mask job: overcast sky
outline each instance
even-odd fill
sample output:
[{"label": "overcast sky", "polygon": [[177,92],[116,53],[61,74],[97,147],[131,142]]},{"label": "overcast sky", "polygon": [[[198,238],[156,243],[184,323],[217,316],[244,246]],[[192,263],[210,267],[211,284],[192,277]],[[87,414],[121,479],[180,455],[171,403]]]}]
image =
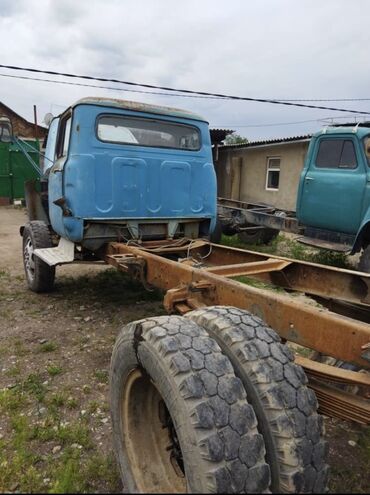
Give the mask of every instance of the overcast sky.
[{"label": "overcast sky", "polygon": [[[230,0],[226,1],[212,0],[0,0],[1,64],[12,65],[98,76],[159,85],[244,96],[277,99],[312,98],[370,98],[370,26],[369,20],[370,2],[366,0],[268,0],[262,1]],[[212,127],[231,128],[251,139],[299,135],[319,129],[323,124],[316,119],[343,116],[343,112],[293,108],[259,103],[161,96],[93,88],[78,87],[14,79],[0,76],[0,100],[29,120],[33,120],[33,104],[37,105],[40,122],[48,111],[57,114],[76,100],[85,96],[110,96],[195,110],[209,120]],[[322,105],[370,112],[370,102],[327,102]],[[0,69],[0,75],[31,75]],[[287,125],[266,125],[311,121]]]}]

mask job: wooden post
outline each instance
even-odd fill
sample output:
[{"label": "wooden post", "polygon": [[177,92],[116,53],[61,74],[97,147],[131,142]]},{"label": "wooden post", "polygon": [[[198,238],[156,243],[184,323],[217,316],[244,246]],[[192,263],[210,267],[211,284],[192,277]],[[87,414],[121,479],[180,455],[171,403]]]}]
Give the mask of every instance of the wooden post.
[{"label": "wooden post", "polygon": [[37,112],[36,105],[33,105],[34,113],[34,120],[35,132],[34,130],[35,135],[35,139],[38,140],[38,133],[37,116]]}]

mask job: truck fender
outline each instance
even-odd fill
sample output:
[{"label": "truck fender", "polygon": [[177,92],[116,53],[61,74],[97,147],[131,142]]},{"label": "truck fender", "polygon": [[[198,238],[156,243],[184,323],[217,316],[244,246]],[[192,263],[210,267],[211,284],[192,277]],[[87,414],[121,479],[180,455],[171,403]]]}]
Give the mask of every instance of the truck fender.
[{"label": "truck fender", "polygon": [[351,254],[355,254],[361,250],[361,248],[365,247],[370,244],[370,206],[367,211],[362,220],[362,222],[356,236],[356,238],[351,251]]}]

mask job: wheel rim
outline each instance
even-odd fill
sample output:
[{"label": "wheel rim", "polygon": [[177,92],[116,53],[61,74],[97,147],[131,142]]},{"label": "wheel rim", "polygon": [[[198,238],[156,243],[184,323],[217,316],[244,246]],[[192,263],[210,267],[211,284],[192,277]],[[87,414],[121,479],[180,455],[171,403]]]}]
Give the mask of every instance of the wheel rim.
[{"label": "wheel rim", "polygon": [[34,279],[35,273],[34,250],[33,245],[30,237],[28,237],[25,244],[24,249],[24,263],[27,276],[31,281]]},{"label": "wheel rim", "polygon": [[149,377],[137,369],[130,373],[124,385],[121,403],[122,421],[122,440],[126,456],[136,485],[139,492],[150,493],[186,493],[187,490],[181,451],[175,428],[161,395]]}]

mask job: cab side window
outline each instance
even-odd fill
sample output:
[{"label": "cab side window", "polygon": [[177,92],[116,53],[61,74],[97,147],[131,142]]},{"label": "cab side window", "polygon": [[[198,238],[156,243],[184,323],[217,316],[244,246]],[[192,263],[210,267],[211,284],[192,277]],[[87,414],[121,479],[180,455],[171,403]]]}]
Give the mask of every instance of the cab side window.
[{"label": "cab side window", "polygon": [[71,122],[72,118],[71,115],[61,121],[59,133],[58,137],[57,150],[57,158],[66,157],[68,152],[70,136],[71,126]]},{"label": "cab side window", "polygon": [[370,138],[368,135],[364,140],[364,145],[365,153],[368,165],[370,168]]},{"label": "cab side window", "polygon": [[346,139],[325,139],[320,142],[316,158],[316,166],[320,168],[342,168],[353,169],[357,167],[357,160],[353,141]]},{"label": "cab side window", "polygon": [[56,153],[56,143],[57,139],[59,122],[59,118],[55,118],[51,123],[48,132],[47,140],[46,144],[44,161],[43,170],[44,172],[48,169],[54,164]]}]

